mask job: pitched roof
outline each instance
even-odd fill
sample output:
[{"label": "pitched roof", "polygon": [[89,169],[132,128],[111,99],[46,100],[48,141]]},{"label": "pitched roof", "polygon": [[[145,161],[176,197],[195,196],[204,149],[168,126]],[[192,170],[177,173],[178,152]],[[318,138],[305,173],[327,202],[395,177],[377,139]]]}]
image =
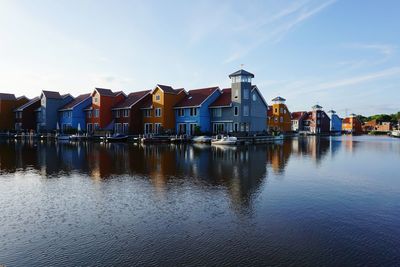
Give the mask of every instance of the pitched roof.
[{"label": "pitched roof", "polygon": [[56,99],[60,99],[64,97],[65,96],[61,96],[59,92],[53,91],[49,91],[43,90],[42,92],[45,97],[47,98]]},{"label": "pitched roof", "polygon": [[24,96],[17,97],[16,100],[18,100],[25,99],[29,101],[29,100],[26,96],[22,95]]},{"label": "pitched roof", "polygon": [[100,88],[95,88],[96,91],[102,96],[115,96],[115,95],[110,89]]},{"label": "pitched roof", "polygon": [[77,97],[72,101],[67,104],[60,109],[60,111],[65,110],[69,110],[73,109],[73,108],[87,99],[91,97],[91,95],[89,92],[88,94],[84,94],[80,95]]},{"label": "pitched roof", "polygon": [[40,101],[40,98],[38,97],[36,97],[32,99],[23,105],[15,109],[15,111],[22,111],[26,108]]},{"label": "pitched roof", "polygon": [[205,88],[189,90],[187,96],[178,103],[175,107],[190,107],[199,106],[212,94],[217,90],[219,90],[219,87],[214,87]]},{"label": "pitched roof", "polygon": [[315,105],[311,108],[316,109],[322,109],[323,107],[317,104],[318,105]]},{"label": "pitched roof", "polygon": [[254,78],[254,74],[251,73],[242,69],[239,70],[229,75],[229,78],[237,76],[252,76],[250,77]]},{"label": "pitched roof", "polygon": [[274,101],[285,101],[287,100],[282,97],[278,96],[279,97],[275,97],[275,98],[271,100]]},{"label": "pitched roof", "polygon": [[146,90],[144,91],[134,92],[129,94],[126,99],[112,109],[117,109],[130,108],[140,100],[150,93],[152,91],[150,90]]},{"label": "pitched roof", "polygon": [[167,85],[163,85],[157,84],[157,87],[164,91],[166,93],[168,93],[177,94],[177,90],[176,92],[172,87]]},{"label": "pitched roof", "polygon": [[13,94],[4,93],[0,93],[0,100],[16,100],[15,95]]},{"label": "pitched roof", "polygon": [[231,100],[231,88],[226,88],[222,90],[222,94],[208,107],[215,107],[230,106],[232,101]]},{"label": "pitched roof", "polygon": [[251,91],[257,90],[256,91],[258,92],[259,96],[267,108],[268,106],[268,105],[263,96],[262,93],[261,93],[256,85],[252,85],[252,89]]},{"label": "pitched roof", "polygon": [[299,120],[302,116],[306,114],[308,112],[302,111],[298,112],[292,112],[291,115],[291,119],[294,120]]},{"label": "pitched roof", "polygon": [[333,110],[329,110],[328,113],[336,114],[336,111]]}]

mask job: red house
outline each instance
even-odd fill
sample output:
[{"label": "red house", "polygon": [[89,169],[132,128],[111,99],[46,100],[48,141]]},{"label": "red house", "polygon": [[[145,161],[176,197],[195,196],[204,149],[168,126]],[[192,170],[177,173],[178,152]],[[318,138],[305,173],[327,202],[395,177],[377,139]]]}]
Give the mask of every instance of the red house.
[{"label": "red house", "polygon": [[85,109],[86,113],[86,128],[88,133],[92,133],[98,130],[113,130],[113,119],[112,108],[125,100],[126,96],[122,91],[116,92],[112,92],[110,89],[96,88],[91,95],[92,97],[92,103],[89,107]]},{"label": "red house", "polygon": [[114,127],[114,133],[135,134],[140,134],[144,132],[143,125],[143,118],[141,108],[143,108],[147,102],[151,101],[152,97],[151,90],[149,90],[130,93],[125,100],[117,105],[113,109],[113,117],[115,122]]},{"label": "red house", "polygon": [[37,110],[41,105],[41,101],[39,97],[37,97],[32,99],[28,102],[19,107],[18,107],[14,110],[15,116],[15,130],[18,131],[24,131],[35,130],[37,121],[35,110]]}]

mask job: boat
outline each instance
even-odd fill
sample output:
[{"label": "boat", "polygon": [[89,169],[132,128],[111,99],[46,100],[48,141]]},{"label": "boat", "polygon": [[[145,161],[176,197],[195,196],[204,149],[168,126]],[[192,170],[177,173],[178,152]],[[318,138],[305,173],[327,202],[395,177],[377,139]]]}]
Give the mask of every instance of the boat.
[{"label": "boat", "polygon": [[400,138],[400,130],[395,130],[393,131],[389,134],[393,137],[395,137]]},{"label": "boat", "polygon": [[195,136],[197,137],[193,137],[192,140],[193,143],[211,143],[212,139],[211,137],[207,136]]},{"label": "boat", "polygon": [[237,142],[237,138],[235,137],[227,136],[223,136],[220,138],[219,139],[217,135],[217,138],[211,140],[211,144],[214,145],[235,145]]},{"label": "boat", "polygon": [[107,142],[123,142],[127,140],[128,138],[128,136],[127,135],[119,134],[114,134],[116,135],[109,136],[105,138]]}]

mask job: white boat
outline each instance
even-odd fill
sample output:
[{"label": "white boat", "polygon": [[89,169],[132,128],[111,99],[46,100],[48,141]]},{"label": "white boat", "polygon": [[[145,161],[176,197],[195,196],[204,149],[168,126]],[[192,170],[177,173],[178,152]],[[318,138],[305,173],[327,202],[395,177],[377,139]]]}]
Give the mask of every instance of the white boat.
[{"label": "white boat", "polygon": [[211,143],[212,139],[211,137],[207,136],[197,136],[192,138],[192,142],[197,143]]},{"label": "white boat", "polygon": [[390,135],[393,137],[400,137],[400,130],[395,130],[391,132]]},{"label": "white boat", "polygon": [[235,145],[237,143],[237,139],[236,137],[224,136],[222,138],[218,138],[218,136],[216,139],[212,139],[211,142],[212,145]]}]

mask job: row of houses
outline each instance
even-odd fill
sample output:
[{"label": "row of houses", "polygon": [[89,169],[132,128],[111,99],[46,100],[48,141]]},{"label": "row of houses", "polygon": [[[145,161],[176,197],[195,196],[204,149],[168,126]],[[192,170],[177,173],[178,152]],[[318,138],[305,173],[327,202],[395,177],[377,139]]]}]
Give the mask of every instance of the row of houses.
[{"label": "row of houses", "polygon": [[11,94],[0,94],[0,132],[6,130],[48,132],[58,130],[62,132],[85,131],[89,133],[100,131],[112,131],[116,133],[141,134],[177,133],[182,134],[235,132],[255,133],[267,131],[267,113],[268,105],[256,85],[252,85],[253,74],[242,69],[229,75],[231,82],[231,88],[210,87],[186,91],[184,88],[172,88],[171,86],[158,84],[151,90],[147,90],[131,93],[127,95],[121,91],[115,92],[109,89],[96,88],[90,93],[80,95],[75,98],[69,94],[62,95],[58,92],[50,91],[42,91],[40,96],[29,100],[25,97],[17,98]]},{"label": "row of houses", "polygon": [[290,112],[283,97],[275,97],[269,106],[256,86],[252,84],[253,74],[245,70],[241,69],[229,75],[231,82],[231,87],[222,89],[218,86],[191,90],[187,91],[183,88],[174,88],[170,86],[158,84],[151,90],[138,91],[127,95],[122,91],[114,91],[103,88],[96,88],[91,92],[74,97],[69,94],[62,95],[58,92],[48,91],[42,91],[40,96],[29,100],[25,97],[16,98],[13,94],[0,94],[0,131],[14,130],[19,131],[27,131],[48,132],[59,130],[64,133],[80,131],[90,133],[102,131],[130,134],[151,134],[172,133],[192,135],[203,133],[255,133],[271,131],[286,132],[304,132],[312,134],[321,134],[345,132],[362,133],[361,123],[354,114],[347,118],[341,119],[333,109],[326,113],[320,105],[314,105],[310,111]]}]

